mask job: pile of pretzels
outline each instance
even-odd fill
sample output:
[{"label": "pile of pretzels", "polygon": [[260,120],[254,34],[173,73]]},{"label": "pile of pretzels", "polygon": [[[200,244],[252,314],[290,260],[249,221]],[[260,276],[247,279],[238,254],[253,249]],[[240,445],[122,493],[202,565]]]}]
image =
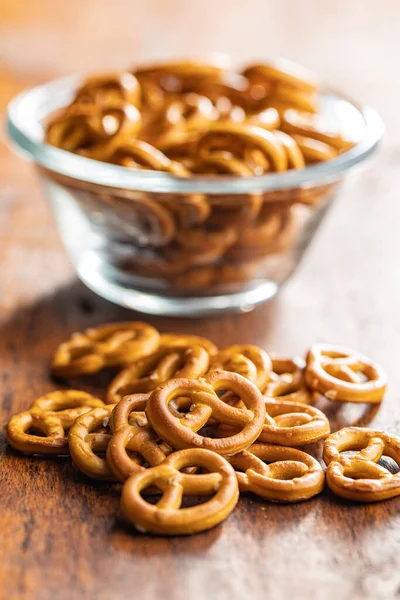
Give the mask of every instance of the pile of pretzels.
[{"label": "pile of pretzels", "polygon": [[[163,171],[180,178],[205,175],[248,177],[281,172],[332,159],[355,144],[320,113],[318,87],[312,74],[298,66],[268,63],[250,65],[239,71],[212,63],[180,61],[160,64],[128,71],[105,73],[87,78],[77,90],[71,103],[54,114],[46,125],[46,141],[50,144],[85,157],[137,170]],[[156,278],[172,288],[187,292],[239,285],[260,275],[265,258],[295,249],[304,220],[305,206],[310,214],[333,196],[338,183],[315,184],[264,192],[260,189],[248,194],[192,194],[141,192],[108,188],[48,173],[56,179],[60,177],[91,221],[98,227],[99,215],[103,215],[100,224],[109,223],[110,236],[121,244],[111,265],[144,286]]]},{"label": "pile of pretzels", "polygon": [[[386,387],[386,378],[382,368],[360,353],[336,345],[316,344],[307,352],[306,360],[273,356],[254,345],[234,345],[220,350],[209,340],[200,336],[158,332],[153,326],[141,322],[123,322],[96,327],[75,334],[58,348],[52,360],[53,376],[64,378],[94,375],[103,369],[120,369],[108,388],[104,401],[84,391],[69,388],[52,392],[36,400],[28,410],[12,417],[7,428],[8,443],[23,454],[70,455],[76,467],[90,478],[122,483],[121,502],[122,513],[139,531],[168,535],[191,534],[206,530],[220,523],[234,510],[240,492],[251,492],[270,501],[293,503],[311,498],[322,491],[326,483],[333,493],[352,500],[370,502],[400,495],[400,473],[394,474],[378,463],[383,454],[400,464],[400,438],[367,428],[346,427],[332,434],[327,416],[313,405],[320,395],[333,402],[381,403]],[[318,460],[300,448],[314,444],[324,439],[323,458],[327,466],[326,473]]]}]

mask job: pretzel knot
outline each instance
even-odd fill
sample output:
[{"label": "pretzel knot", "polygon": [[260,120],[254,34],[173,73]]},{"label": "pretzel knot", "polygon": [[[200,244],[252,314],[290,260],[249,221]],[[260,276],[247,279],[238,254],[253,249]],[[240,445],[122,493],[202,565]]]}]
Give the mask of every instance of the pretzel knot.
[{"label": "pretzel knot", "polygon": [[103,456],[99,456],[98,453],[104,455],[111,439],[111,434],[109,424],[111,415],[114,405],[109,405],[101,408],[95,408],[77,418],[70,430],[68,438],[70,453],[75,465],[84,473],[92,478],[103,480],[114,480],[113,474]]},{"label": "pretzel knot", "polygon": [[7,427],[7,438],[10,445],[16,449],[26,454],[69,454],[68,443],[66,433],[78,416],[96,407],[105,406],[101,400],[85,392],[77,390],[54,391],[34,401],[30,410],[13,416]]},{"label": "pretzel knot", "polygon": [[217,369],[221,369],[239,374],[248,379],[263,393],[270,377],[272,366],[271,360],[266,352],[257,346],[247,345],[234,345],[219,351],[216,355],[212,357],[210,365],[210,371]]},{"label": "pretzel knot", "polygon": [[235,469],[240,491],[246,492],[250,491],[269,500],[285,502],[295,502],[308,499],[322,491],[325,479],[323,470],[319,462],[309,455],[297,449],[267,444],[253,444],[248,450],[231,457],[229,461]]},{"label": "pretzel knot", "polygon": [[140,105],[140,98],[141,92],[138,80],[130,72],[111,72],[93,76],[88,78],[82,86],[78,90],[74,100],[74,104],[86,103],[90,104],[103,105],[112,104],[119,101],[130,103],[137,107]]},{"label": "pretzel knot", "polygon": [[[190,379],[172,379],[162,384],[151,394],[146,409],[146,413],[150,423],[159,436],[171,446],[177,448],[203,447],[222,455],[231,455],[247,448],[255,441],[261,432],[265,416],[265,408],[263,399],[258,389],[249,381],[237,374],[229,372],[216,370],[207,375],[205,379],[196,380]],[[230,436],[223,438],[215,438],[207,437],[197,433],[211,418],[219,423],[224,423],[235,428],[235,432]],[[218,391],[233,392],[244,405],[243,409],[228,405],[216,395]],[[183,398],[189,398],[189,411],[183,415],[171,410],[172,402]]]},{"label": "pretzel knot", "polygon": [[340,346],[327,344],[316,344],[308,351],[305,378],[308,386],[333,401],[363,402],[370,403],[380,403],[385,392],[387,383],[386,376],[382,368],[365,356],[359,353]]},{"label": "pretzel knot", "polygon": [[259,437],[259,441],[286,446],[302,446],[314,443],[327,437],[330,432],[330,426],[329,421],[325,414],[317,408],[301,403],[281,400],[277,401],[269,398],[265,398],[265,405],[266,411],[265,424]]},{"label": "pretzel knot", "polygon": [[60,345],[53,358],[52,367],[53,374],[61,377],[95,373],[108,366],[123,366],[136,359],[150,353],[158,347],[159,339],[159,334],[155,328],[145,323],[139,322],[122,322],[91,328],[81,333],[74,333],[68,341]]},{"label": "pretzel knot", "polygon": [[[327,473],[327,483],[329,487],[335,494],[355,501],[370,502],[384,500],[400,495],[400,472],[393,474],[386,468],[377,464],[383,455],[390,457],[400,466],[400,437],[387,435],[385,432],[355,427],[347,427],[329,436],[324,445],[323,459],[328,466]],[[340,453],[348,451],[360,451],[353,455],[345,455]]]},{"label": "pretzel knot", "polygon": [[162,382],[172,378],[186,378],[195,379],[205,374],[209,365],[209,355],[204,348],[198,345],[191,346],[181,345],[177,342],[161,348],[152,354],[140,359],[126,369],[120,372],[111,383],[107,395],[107,403],[117,403],[126,395],[153,391]]},{"label": "pretzel knot", "polygon": [[[172,450],[168,445],[161,441],[149,425],[144,411],[148,400],[148,394],[136,394],[126,397],[114,408],[111,419],[111,427],[113,434],[108,446],[106,460],[115,478],[123,483],[130,475],[138,471],[144,470],[144,465],[156,466],[162,462]],[[129,455],[126,449],[129,448]]]},{"label": "pretzel knot", "polygon": [[[202,449],[186,449],[170,454],[161,465],[133,474],[124,484],[122,490],[121,505],[123,514],[139,531],[170,535],[185,535],[204,531],[217,525],[231,513],[237,502],[239,494],[237,481],[234,470],[224,458],[208,450]],[[183,495],[198,496],[212,496],[209,500],[197,506],[181,508]],[[155,506],[146,501],[141,494],[154,485],[163,494]],[[194,466],[205,468],[209,473],[201,474],[182,474],[181,469]]]},{"label": "pretzel knot", "polygon": [[304,374],[306,364],[304,360],[298,357],[288,358],[280,357],[272,355],[272,370],[264,393],[265,397],[270,397],[276,400],[282,400],[296,402],[300,402],[306,404],[312,403],[313,393],[308,390],[305,384]]}]

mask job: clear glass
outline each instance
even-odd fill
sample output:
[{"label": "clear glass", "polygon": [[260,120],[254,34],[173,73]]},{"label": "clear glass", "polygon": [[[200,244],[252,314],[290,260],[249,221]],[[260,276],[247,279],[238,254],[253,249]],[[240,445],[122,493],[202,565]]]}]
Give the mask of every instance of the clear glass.
[{"label": "clear glass", "polygon": [[25,92],[11,102],[8,112],[8,128],[12,141],[36,163],[42,182],[55,213],[61,236],[79,276],[88,287],[111,301],[146,313],[187,316],[198,316],[232,309],[247,311],[274,296],[296,268],[320,223],[351,169],[366,159],[376,148],[383,132],[383,125],[377,113],[369,107],[359,107],[335,92],[326,90],[321,93],[320,112],[339,125],[346,135],[358,141],[353,148],[332,160],[297,171],[242,178],[227,176],[195,176],[189,179],[178,179],[167,173],[133,170],[88,159],[45,144],[43,123],[46,116],[70,100],[79,80],[74,77],[55,81]]}]

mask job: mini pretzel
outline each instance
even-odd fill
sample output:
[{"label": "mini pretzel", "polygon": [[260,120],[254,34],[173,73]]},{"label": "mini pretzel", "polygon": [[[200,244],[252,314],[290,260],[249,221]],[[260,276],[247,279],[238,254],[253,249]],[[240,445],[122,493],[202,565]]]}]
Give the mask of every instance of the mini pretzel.
[{"label": "mini pretzel", "polygon": [[119,366],[128,364],[132,361],[153,351],[158,347],[159,335],[155,328],[145,323],[139,322],[121,322],[88,329],[82,333],[74,333],[68,341],[60,345],[54,356],[52,364],[52,371],[54,375],[65,377],[94,373],[108,366]]},{"label": "mini pretzel", "polygon": [[90,103],[104,105],[121,101],[130,103],[137,107],[140,105],[140,87],[137,79],[130,72],[117,72],[103,73],[89,77],[79,89],[74,99],[74,104],[85,103]]},{"label": "mini pretzel", "polygon": [[[384,500],[400,495],[400,473],[393,474],[386,468],[377,464],[382,455],[390,456],[399,466],[400,462],[400,437],[387,435],[385,432],[355,427],[347,427],[329,436],[324,445],[324,460],[328,466],[327,473],[327,483],[329,487],[335,494],[355,501],[370,502]],[[351,456],[347,456],[339,453],[350,450],[359,450],[358,454]]]},{"label": "mini pretzel", "polygon": [[306,382],[309,387],[333,401],[363,402],[370,403],[380,403],[385,392],[387,383],[386,376],[382,368],[365,356],[359,353],[341,346],[326,344],[315,344],[309,351],[307,357],[307,365],[305,373]]},{"label": "mini pretzel", "polygon": [[107,394],[107,403],[118,403],[126,395],[152,391],[165,380],[173,378],[186,378],[195,379],[205,374],[209,365],[209,356],[206,350],[200,346],[181,346],[177,343],[161,347],[155,353],[140,359],[118,374],[110,384]]},{"label": "mini pretzel", "polygon": [[53,416],[59,418],[64,429],[70,428],[78,416],[87,412],[95,407],[104,407],[104,402],[88,393],[80,390],[75,390],[62,390],[49,393],[35,400],[31,407],[30,412],[37,414],[44,414],[47,416]]},{"label": "mini pretzel", "polygon": [[49,393],[34,401],[29,411],[15,415],[10,421],[7,428],[7,435],[10,445],[26,454],[69,454],[66,433],[78,416],[90,410],[94,407],[105,406],[101,400],[85,392],[77,390],[63,390]]},{"label": "mini pretzel", "polygon": [[[215,370],[208,374],[206,378],[198,380],[182,379],[173,379],[162,384],[151,394],[146,409],[147,416],[154,430],[171,446],[175,448],[201,447],[209,449],[222,455],[231,455],[245,449],[256,440],[261,432],[265,416],[265,406],[261,395],[257,388],[249,381],[235,373]],[[218,439],[207,437],[197,433],[211,418],[236,428],[232,436]],[[244,403],[244,408],[231,407],[218,397],[217,392],[222,390],[232,392]],[[191,402],[189,412],[183,416],[171,411],[170,403],[179,398],[189,398]]]},{"label": "mini pretzel", "polygon": [[[124,398],[113,410],[111,421],[111,426],[113,433],[107,449],[107,462],[115,478],[119,481],[123,482],[132,474],[138,471],[144,470],[143,463],[152,466],[159,465],[172,450],[164,443],[158,444],[159,438],[149,425],[144,411],[148,398],[148,394],[135,394]],[[128,446],[130,453],[134,452],[133,456],[126,451]]]},{"label": "mini pretzel", "polygon": [[212,358],[210,366],[210,371],[214,369],[221,369],[240,374],[254,383],[262,393],[264,391],[270,376],[272,367],[271,361],[267,353],[257,346],[245,345],[234,345],[221,350]]},{"label": "mini pretzel", "polygon": [[270,397],[276,400],[281,400],[297,402],[308,404],[312,403],[313,395],[308,389],[305,384],[304,375],[306,364],[304,360],[298,357],[287,358],[271,355],[272,363],[272,370],[264,393],[265,397]]},{"label": "mini pretzel", "polygon": [[[234,470],[223,457],[204,449],[188,449],[170,454],[161,465],[134,474],[126,481],[122,489],[121,505],[123,514],[139,531],[168,535],[187,535],[207,530],[223,521],[233,510],[239,497],[238,486]],[[183,495],[199,496],[212,495],[211,499],[197,506],[181,508]],[[162,493],[161,499],[154,505],[147,502],[141,495],[145,490],[153,486],[157,487]],[[183,467],[198,466],[208,470],[207,474],[188,474],[180,472]]]},{"label": "mini pretzel", "polygon": [[240,492],[252,492],[271,501],[288,502],[296,502],[311,498],[323,490],[325,477],[324,472],[319,462],[308,454],[293,448],[267,444],[253,444],[248,450],[231,457],[229,461],[235,469]]},{"label": "mini pretzel", "polygon": [[103,480],[114,480],[114,476],[105,459],[95,453],[100,453],[105,454],[109,443],[111,439],[111,433],[104,432],[104,428],[108,429],[110,418],[114,405],[109,405],[99,408],[95,408],[77,418],[70,430],[68,438],[69,448],[71,456],[76,466],[84,473],[92,478]]},{"label": "mini pretzel", "polygon": [[301,112],[294,110],[286,110],[283,115],[282,130],[289,134],[298,134],[321,141],[339,151],[348,150],[353,144],[353,142],[344,138],[340,131],[329,128],[329,124],[321,116],[305,112]]},{"label": "mini pretzel", "polygon": [[266,417],[264,426],[258,440],[263,442],[288,446],[302,446],[314,443],[327,437],[330,432],[330,426],[329,421],[325,414],[317,408],[300,403],[265,398]]},{"label": "mini pretzel", "polygon": [[218,348],[213,342],[206,338],[200,336],[188,334],[172,333],[162,333],[160,336],[160,346],[166,346],[178,344],[183,346],[187,346],[200,345],[207,351],[210,356],[212,356],[218,352]]},{"label": "mini pretzel", "polygon": [[[25,454],[51,454],[60,455],[69,454],[68,445],[68,441],[60,418],[44,412],[38,413],[27,411],[13,416],[7,426],[7,439],[9,444],[14,448]],[[33,430],[39,434],[30,433],[30,430]]]}]

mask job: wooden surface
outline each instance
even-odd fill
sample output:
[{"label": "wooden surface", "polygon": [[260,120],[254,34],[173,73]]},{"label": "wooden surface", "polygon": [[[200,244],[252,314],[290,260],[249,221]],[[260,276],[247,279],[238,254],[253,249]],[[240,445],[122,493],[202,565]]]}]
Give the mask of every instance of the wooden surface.
[{"label": "wooden surface", "polygon": [[[278,506],[243,497],[233,515],[223,525],[207,533],[188,538],[162,539],[136,533],[120,520],[118,487],[92,483],[73,468],[68,460],[24,458],[6,448],[4,426],[12,414],[26,408],[36,396],[55,388],[48,376],[48,359],[55,347],[73,331],[106,321],[137,317],[94,296],[78,282],[60,244],[50,212],[30,166],[12,154],[0,141],[0,336],[1,393],[0,534],[0,600],[167,598],[173,600],[265,598],[283,599],[388,600],[400,597],[400,500],[358,506],[340,501],[325,492],[317,499],[293,506]],[[147,58],[206,54],[212,50],[227,51],[241,60],[278,54],[300,61],[352,96],[374,105],[381,112],[388,129],[383,151],[335,205],[299,270],[276,301],[247,315],[203,321],[148,319],[162,330],[189,331],[208,336],[222,346],[235,342],[251,342],[277,352],[302,353],[313,341],[322,340],[353,346],[380,362],[388,372],[391,387],[373,424],[400,435],[399,400],[400,269],[399,122],[398,115],[399,81],[394,64],[400,52],[400,5],[397,0],[310,1],[173,0],[167,1],[47,0],[2,0],[0,7],[0,109],[20,88],[69,71],[126,65]],[[346,407],[332,414],[336,425],[354,421],[358,416]]]}]

